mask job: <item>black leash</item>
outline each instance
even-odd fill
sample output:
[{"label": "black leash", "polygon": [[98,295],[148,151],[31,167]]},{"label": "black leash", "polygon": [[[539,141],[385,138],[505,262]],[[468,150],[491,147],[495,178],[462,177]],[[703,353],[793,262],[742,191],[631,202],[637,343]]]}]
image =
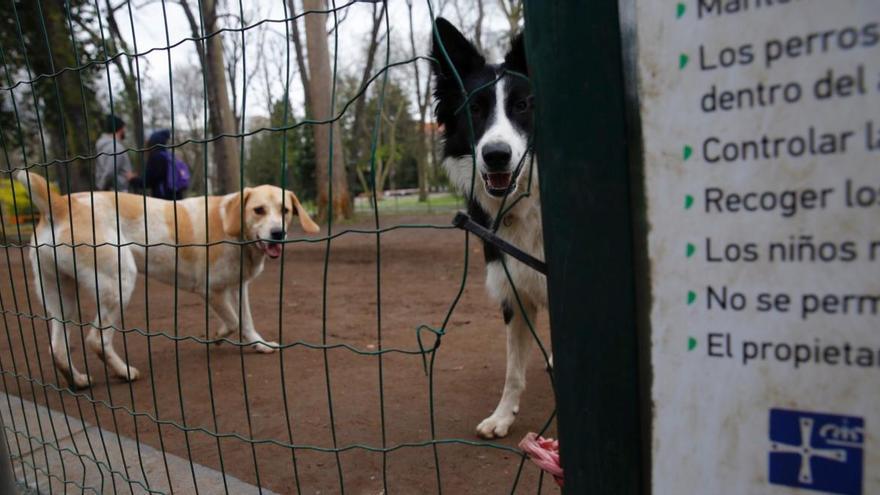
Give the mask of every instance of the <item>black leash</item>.
[{"label": "black leash", "polygon": [[454,226],[472,233],[481,239],[493,245],[502,251],[546,276],[547,272],[546,263],[534,257],[515,246],[500,238],[493,232],[475,222],[465,212],[458,212],[452,222]]}]

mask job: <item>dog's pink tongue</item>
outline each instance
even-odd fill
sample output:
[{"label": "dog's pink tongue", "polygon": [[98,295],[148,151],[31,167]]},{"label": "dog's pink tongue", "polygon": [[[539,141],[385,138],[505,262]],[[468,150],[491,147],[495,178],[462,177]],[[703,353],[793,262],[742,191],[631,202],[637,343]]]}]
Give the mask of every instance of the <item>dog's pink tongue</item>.
[{"label": "dog's pink tongue", "polygon": [[492,189],[505,189],[509,186],[511,178],[512,173],[488,173],[487,176],[487,181],[489,185]]},{"label": "dog's pink tongue", "polygon": [[280,244],[271,243],[266,245],[265,250],[267,255],[273,258],[280,256],[282,249],[282,245]]}]

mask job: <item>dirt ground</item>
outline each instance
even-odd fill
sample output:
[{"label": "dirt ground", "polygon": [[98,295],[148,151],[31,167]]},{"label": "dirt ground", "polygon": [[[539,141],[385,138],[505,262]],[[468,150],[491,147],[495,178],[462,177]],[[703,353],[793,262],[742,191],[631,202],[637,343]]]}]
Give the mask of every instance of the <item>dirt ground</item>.
[{"label": "dirt ground", "polygon": [[[545,478],[539,491],[539,470],[527,461],[516,483],[521,457],[510,450],[488,447],[473,434],[476,424],[491,412],[500,396],[504,376],[505,338],[500,310],[489,301],[484,287],[482,246],[472,238],[464,291],[453,312],[433,361],[432,381],[425,373],[415,330],[421,325],[440,328],[460,289],[464,272],[465,235],[457,230],[405,228],[381,234],[381,347],[395,350],[381,355],[360,355],[348,348],[374,353],[379,347],[375,234],[349,233],[332,240],[326,292],[326,344],[346,345],[325,350],[309,346],[322,343],[322,285],[326,243],[287,244],[282,279],[281,260],[268,261],[265,272],[251,286],[251,304],[257,328],[265,338],[294,346],[269,356],[227,345],[214,345],[129,332],[116,337],[115,345],[143,375],[132,386],[106,376],[102,363],[91,353],[83,364],[82,336],[76,329],[69,332],[74,359],[81,371],[87,366],[95,382],[82,398],[37,386],[35,395],[26,379],[15,380],[14,373],[59,385],[49,354],[46,323],[15,314],[44,314],[30,287],[28,298],[19,249],[0,250],[0,293],[6,329],[0,343],[5,391],[48,406],[148,444],[281,493],[341,493],[368,494],[388,493],[438,493],[438,466],[431,446],[412,445],[432,441],[431,402],[442,493],[547,493],[559,493],[551,478]],[[174,334],[175,319],[178,335],[202,337],[212,333],[219,320],[206,314],[204,299],[152,281],[147,292],[142,276],[125,316],[125,327]],[[521,412],[508,438],[490,443],[512,449],[528,431],[539,431],[553,412],[553,396],[540,352],[534,347]],[[425,217],[383,217],[382,227],[407,224],[449,225],[452,213]],[[549,349],[547,317],[542,313],[537,325],[540,338]],[[370,219],[333,229],[373,228]],[[424,347],[434,346],[433,333],[422,331]],[[138,469],[137,459],[129,459],[127,469]],[[383,448],[393,449],[384,455],[366,448]],[[125,484],[117,477],[116,486],[125,494]],[[555,437],[555,425],[547,434]]]}]

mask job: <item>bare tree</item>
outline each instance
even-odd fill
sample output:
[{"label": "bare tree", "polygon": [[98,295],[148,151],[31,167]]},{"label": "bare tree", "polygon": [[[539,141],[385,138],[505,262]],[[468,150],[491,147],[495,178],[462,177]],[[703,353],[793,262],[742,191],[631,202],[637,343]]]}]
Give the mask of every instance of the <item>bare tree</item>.
[{"label": "bare tree", "polygon": [[[241,107],[239,89],[246,91],[264,63],[265,27],[258,28],[259,37],[256,43],[258,49],[251,53],[246,53],[247,46],[240,33],[235,33],[230,36],[223,36],[225,57],[225,68],[230,85],[231,101],[231,106],[235,122],[235,129],[241,129]],[[223,17],[230,21],[237,27],[250,25],[253,19],[262,19],[262,12],[256,3],[249,15],[245,16],[235,13],[225,14]],[[248,55],[256,57],[247,63],[248,72],[242,75],[241,88],[237,83],[237,76],[245,65],[245,60]]]},{"label": "bare tree", "polygon": [[[105,0],[103,12],[109,34],[104,40],[111,55],[124,52],[125,56],[113,57],[112,62],[123,84],[123,106],[127,111],[137,147],[143,147],[145,137],[141,104],[139,96],[139,84],[138,75],[140,71],[137,58],[127,55],[133,53],[122,33],[116,16],[118,11],[124,7],[131,9],[130,3],[122,3],[114,7],[109,0]],[[79,27],[93,38],[97,44],[101,42],[99,34],[95,32],[80,18]]]},{"label": "bare tree", "polygon": [[[398,144],[398,135],[399,123],[407,108],[406,101],[402,99],[395,99],[396,101],[391,104],[397,108],[390,108],[388,113],[384,108],[380,109],[381,119],[384,123],[385,135],[383,135],[381,126],[379,130],[378,140],[381,144],[381,150],[377,150],[375,161],[375,181],[374,188],[377,199],[382,199],[386,180],[393,171],[400,158],[401,154]],[[365,174],[369,172],[369,166],[357,167],[357,174],[364,191],[370,191],[369,183]]]},{"label": "bare tree", "polygon": [[[123,85],[121,96],[109,88],[111,99],[112,113],[125,117],[130,136],[134,138],[136,147],[141,148],[144,144],[144,120],[140,97],[139,63],[136,57],[130,56],[133,52],[123,35],[116,16],[118,11],[125,7],[131,8],[128,3],[122,3],[114,7],[109,0],[104,0],[103,7],[97,3],[86,5],[90,17],[76,16],[71,19],[78,29],[88,36],[92,45],[104,50]],[[61,26],[60,19],[50,14],[45,19],[49,32],[56,33]],[[81,189],[76,176],[72,176],[71,190]],[[78,114],[83,112],[75,108],[65,108],[65,114]],[[59,93],[66,96],[70,94],[70,90],[65,83]],[[72,101],[77,102],[79,97]]]},{"label": "bare tree", "polygon": [[[202,72],[196,65],[182,64],[174,67],[173,71],[174,76],[175,111],[176,123],[176,141],[180,142],[190,139],[201,139],[204,134],[204,110],[205,106],[204,83]],[[177,148],[175,152],[180,154],[185,162],[190,165],[192,176],[190,191],[198,194],[207,193],[205,177],[212,177],[213,167],[211,162],[205,159],[206,146],[199,143],[190,143]]]},{"label": "bare tree", "polygon": [[204,124],[204,104],[203,79],[200,69],[191,65],[181,64],[175,66],[173,70],[175,77],[174,81],[175,93],[180,98],[175,98],[175,112],[183,118],[182,130],[192,133],[192,137],[197,137]]},{"label": "bare tree", "polygon": [[511,42],[520,29],[519,25],[523,17],[523,5],[521,0],[498,0],[499,6],[504,14],[509,26],[508,37]]},{"label": "bare tree", "polygon": [[366,46],[365,61],[358,88],[365,93],[358,98],[354,105],[354,115],[352,128],[356,134],[354,150],[355,156],[350,157],[354,163],[358,163],[361,158],[360,150],[368,149],[367,145],[371,133],[365,118],[366,96],[365,88],[372,73],[378,47],[384,35],[380,37],[379,33],[386,8],[386,2],[382,2],[381,9],[374,3],[372,14],[372,26],[369,39]]},{"label": "bare tree", "polygon": [[[240,182],[240,174],[234,137],[219,138],[223,135],[232,135],[236,132],[234,116],[230,104],[224,62],[224,49],[221,36],[218,32],[220,28],[217,12],[217,0],[201,0],[201,16],[204,22],[204,35],[209,39],[196,42],[196,49],[206,77],[208,93],[208,104],[211,128],[211,133],[215,137],[213,158],[215,163],[214,192],[222,194],[238,190]],[[178,0],[183,9],[191,29],[193,38],[200,39],[203,35],[199,22],[188,0]]]},{"label": "bare tree", "polygon": [[[270,67],[276,71],[275,77],[282,82],[282,87],[286,87],[284,81],[289,76],[285,74],[285,62],[283,58],[277,57],[271,57],[262,60],[260,77],[262,80],[267,112],[271,114],[274,103],[272,91],[272,75],[270,75]],[[280,52],[277,42],[277,38],[267,38],[266,45],[261,46],[261,51],[266,50],[273,52]]]},{"label": "bare tree", "polygon": [[[476,0],[476,6],[470,0],[466,2],[464,8],[458,0],[453,0],[452,5],[455,11],[458,23],[466,31],[470,31],[474,33],[474,42],[479,52],[484,52],[482,40],[482,32],[485,15],[484,0]],[[470,12],[475,10],[476,18],[472,24],[467,22]]]},{"label": "bare tree", "polygon": [[299,22],[296,16],[295,0],[287,0],[288,10],[288,15],[292,20],[290,23],[290,36],[293,41],[297,65],[304,93],[305,109],[306,116],[310,118],[311,114],[309,107],[311,100],[309,93],[310,84],[309,81],[309,75],[307,70],[303,47],[299,29]]},{"label": "bare tree", "polygon": [[477,0],[476,10],[477,14],[477,18],[475,22],[474,31],[474,36],[477,41],[477,45],[480,51],[484,50],[483,49],[482,42],[482,32],[483,22],[485,17],[485,13],[484,4],[483,0]]},{"label": "bare tree", "polygon": [[144,108],[145,106],[144,119],[148,128],[157,129],[170,127],[171,119],[171,115],[168,103],[168,97],[166,92],[147,89],[144,92]]},{"label": "bare tree", "polygon": [[[426,201],[428,197],[427,185],[428,181],[428,161],[433,155],[427,152],[433,145],[433,133],[427,133],[428,125],[427,111],[430,106],[431,97],[430,92],[430,71],[424,71],[424,83],[420,68],[419,61],[414,61],[412,65],[414,72],[414,81],[416,93],[416,99],[419,115],[418,139],[416,149],[417,157],[418,195],[420,203]],[[413,0],[406,0],[409,20],[409,32],[411,56],[414,60],[418,55],[414,33]]]},{"label": "bare tree", "polygon": [[[352,216],[353,210],[342,154],[343,148],[338,122],[313,126],[315,136],[317,196],[318,216],[326,219],[330,214],[334,218],[348,218]],[[331,88],[333,83],[326,29],[327,13],[312,12],[306,16],[305,22],[308,57],[310,110],[315,120],[330,120],[335,114],[331,99]],[[318,11],[326,9],[324,0],[303,0],[304,9],[308,11]],[[330,154],[331,134],[333,150],[332,157],[332,178],[330,172]],[[330,201],[330,185],[331,179],[333,192],[332,205]]]}]

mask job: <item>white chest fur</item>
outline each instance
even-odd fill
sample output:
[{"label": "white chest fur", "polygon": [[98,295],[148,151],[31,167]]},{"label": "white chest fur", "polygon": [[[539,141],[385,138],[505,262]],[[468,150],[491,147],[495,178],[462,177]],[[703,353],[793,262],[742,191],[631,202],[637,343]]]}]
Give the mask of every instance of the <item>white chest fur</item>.
[{"label": "white chest fur", "polygon": [[[541,308],[547,305],[546,279],[544,275],[507,255],[503,256],[504,265],[499,261],[490,262],[487,266],[487,287],[491,295],[498,302],[506,301],[515,306],[517,295],[525,305],[529,303]],[[540,203],[536,193],[529,197],[523,198],[503,219],[498,230],[499,237],[540,260],[544,260],[544,254]],[[497,214],[497,206],[488,212],[494,218]]]}]

